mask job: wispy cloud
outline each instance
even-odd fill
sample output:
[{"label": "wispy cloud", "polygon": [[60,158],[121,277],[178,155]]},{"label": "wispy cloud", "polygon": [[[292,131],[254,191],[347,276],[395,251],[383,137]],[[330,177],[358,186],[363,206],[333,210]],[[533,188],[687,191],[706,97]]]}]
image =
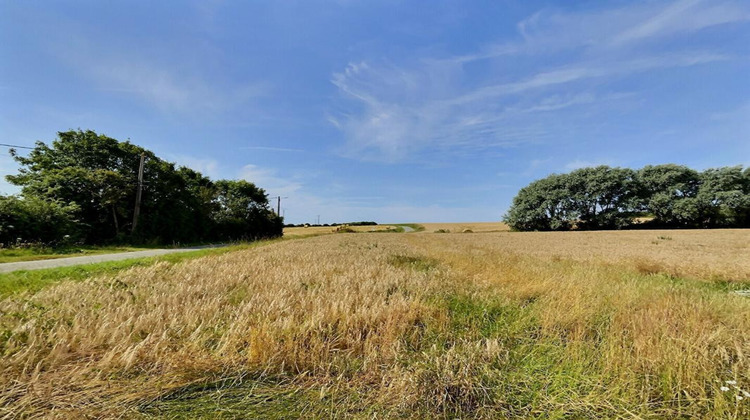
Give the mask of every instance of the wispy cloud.
[{"label": "wispy cloud", "polygon": [[750,20],[750,12],[746,3],[736,2],[696,0],[681,0],[670,4],[665,8],[644,18],[640,16],[641,22],[615,35],[611,40],[611,44],[621,44],[639,41],[659,36],[664,37],[686,32],[691,32],[722,24]]},{"label": "wispy cloud", "polygon": [[199,172],[215,180],[222,177],[220,164],[216,159],[208,158],[200,158],[188,155],[180,154],[167,154],[166,156],[167,160],[175,162],[178,166],[184,166]]},{"label": "wispy cloud", "polygon": [[276,196],[287,196],[296,194],[303,188],[303,184],[278,175],[275,170],[258,166],[259,165],[249,164],[242,167],[239,172],[238,177],[253,183],[257,186],[263,188],[269,195]]},{"label": "wispy cloud", "polygon": [[246,146],[244,147],[240,147],[240,149],[245,150],[256,150],[276,152],[303,152],[303,149],[291,148],[268,147],[266,146]]},{"label": "wispy cloud", "polygon": [[97,82],[100,90],[123,93],[143,100],[162,111],[175,112],[219,112],[247,104],[257,98],[267,95],[269,88],[264,82],[223,88],[210,83],[197,75],[185,76],[168,65],[154,62],[146,58],[137,56],[97,56],[95,60],[87,61],[84,57],[85,72]]},{"label": "wispy cloud", "polygon": [[[729,1],[680,0],[667,3],[651,3],[583,13],[566,13],[544,10],[518,23],[519,40],[485,46],[476,53],[453,57],[423,57],[396,64],[379,60],[355,61],[332,76],[331,81],[341,94],[342,104],[337,112],[331,112],[327,119],[343,133],[346,141],[341,153],[354,158],[395,162],[424,150],[484,150],[495,147],[512,147],[541,141],[550,134],[550,119],[579,106],[589,109],[633,96],[635,92],[614,92],[602,85],[657,70],[693,67],[732,59],[731,53],[715,52],[709,44],[663,50],[661,39],[681,36],[713,26],[748,20],[750,9],[746,4]],[[477,76],[476,67],[501,62],[504,72],[486,71]],[[505,57],[527,55],[531,61],[522,68],[514,68],[513,61]],[[562,63],[558,51],[566,50]]]},{"label": "wispy cloud", "polygon": [[249,107],[270,94],[273,88],[267,81],[259,80],[229,83],[225,78],[216,75],[208,66],[197,66],[192,63],[186,63],[131,48],[114,48],[71,28],[64,40],[57,39],[48,41],[53,55],[63,64],[72,69],[97,90],[132,98],[146,106],[168,113],[200,115],[224,113],[242,107]]}]

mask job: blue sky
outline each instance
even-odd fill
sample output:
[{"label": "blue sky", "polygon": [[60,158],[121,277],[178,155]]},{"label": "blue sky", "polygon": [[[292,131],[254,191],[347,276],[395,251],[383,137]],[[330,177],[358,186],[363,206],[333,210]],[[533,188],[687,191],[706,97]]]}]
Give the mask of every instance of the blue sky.
[{"label": "blue sky", "polygon": [[[671,162],[701,168],[750,163],[750,2],[745,0],[597,1],[206,1],[0,1],[0,143],[23,144],[54,140],[57,131],[84,128],[147,147],[164,158],[196,169],[213,178],[245,178],[266,189],[269,194],[286,196],[281,205],[288,222],[375,220],[381,222],[499,220],[519,188],[549,174],[597,164],[632,167]],[[0,175],[17,170],[2,148]],[[0,193],[17,192],[3,180]]]}]

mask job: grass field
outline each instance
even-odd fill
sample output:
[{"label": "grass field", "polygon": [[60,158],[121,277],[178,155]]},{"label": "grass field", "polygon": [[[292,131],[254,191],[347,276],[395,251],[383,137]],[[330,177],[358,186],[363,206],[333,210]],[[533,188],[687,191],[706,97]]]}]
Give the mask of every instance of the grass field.
[{"label": "grass field", "polygon": [[171,263],[163,262],[51,285],[34,292],[17,293],[0,301],[0,417],[250,418],[372,417],[441,418],[676,418],[747,418],[750,414],[750,299],[734,292],[750,288],[750,232],[744,230],[437,234],[426,225],[423,233],[325,235]]}]

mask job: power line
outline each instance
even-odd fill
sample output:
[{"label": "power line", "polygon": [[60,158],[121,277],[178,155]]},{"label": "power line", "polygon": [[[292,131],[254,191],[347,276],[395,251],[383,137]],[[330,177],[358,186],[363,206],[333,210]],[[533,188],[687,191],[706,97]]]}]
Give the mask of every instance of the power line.
[{"label": "power line", "polygon": [[1,143],[0,142],[0,146],[2,146],[14,148],[31,149],[32,149],[33,151],[34,147],[32,147],[16,145]]}]

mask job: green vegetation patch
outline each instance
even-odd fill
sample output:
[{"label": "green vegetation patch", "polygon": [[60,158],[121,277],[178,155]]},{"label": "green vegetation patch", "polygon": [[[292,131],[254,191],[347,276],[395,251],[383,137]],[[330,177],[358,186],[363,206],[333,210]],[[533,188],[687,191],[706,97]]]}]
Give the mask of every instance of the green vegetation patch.
[{"label": "green vegetation patch", "polygon": [[397,226],[402,227],[404,226],[409,227],[415,231],[416,232],[420,232],[425,230],[425,228],[423,225],[414,223],[406,223],[402,224],[395,224],[392,226]]},{"label": "green vegetation patch", "polygon": [[388,260],[389,264],[399,268],[407,268],[419,271],[426,272],[436,268],[440,265],[438,260],[431,258],[419,256],[402,255],[398,254],[399,255],[392,255]]},{"label": "green vegetation patch", "polygon": [[260,379],[235,382],[222,381],[214,383],[184,388],[143,407],[141,411],[144,418],[195,419],[261,419],[322,418],[372,417],[376,410],[371,404],[361,401],[361,395],[354,392],[318,385],[295,384],[283,379],[274,380]]}]

